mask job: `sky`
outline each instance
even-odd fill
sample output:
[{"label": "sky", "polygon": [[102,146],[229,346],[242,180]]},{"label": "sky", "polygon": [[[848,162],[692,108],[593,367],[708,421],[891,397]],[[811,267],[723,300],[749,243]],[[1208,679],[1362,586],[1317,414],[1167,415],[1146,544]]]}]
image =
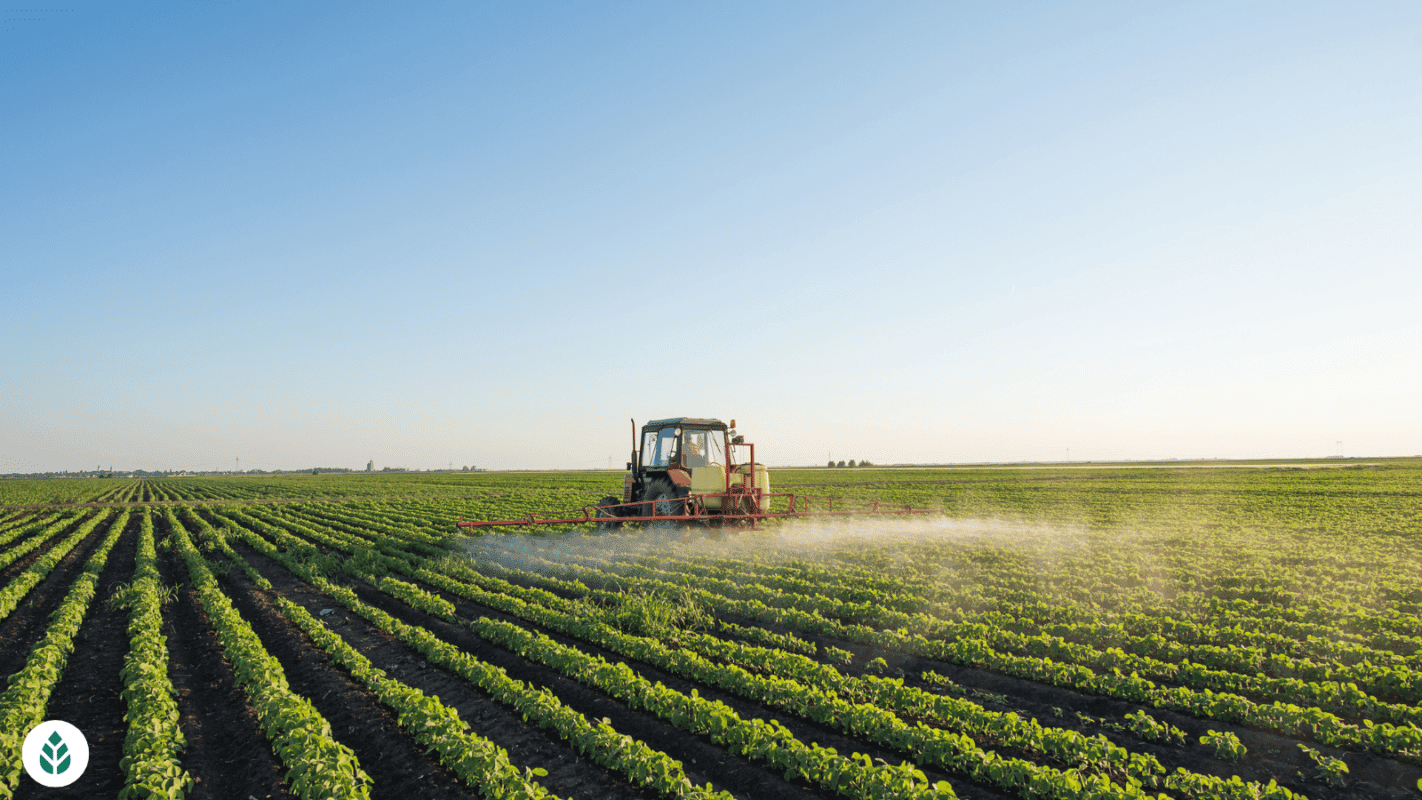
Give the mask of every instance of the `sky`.
[{"label": "sky", "polygon": [[0,471],[350,467],[620,468],[632,446],[629,421],[678,416],[731,418],[772,467],[858,458],[879,464],[1422,455],[1422,3],[478,2],[63,2],[63,9],[6,11],[0,39],[0,287]]}]

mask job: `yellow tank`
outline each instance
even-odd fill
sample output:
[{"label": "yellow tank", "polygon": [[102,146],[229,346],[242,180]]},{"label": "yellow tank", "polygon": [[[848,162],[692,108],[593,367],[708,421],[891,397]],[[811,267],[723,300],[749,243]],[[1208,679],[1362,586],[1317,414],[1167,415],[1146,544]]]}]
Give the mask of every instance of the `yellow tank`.
[{"label": "yellow tank", "polygon": [[711,463],[706,465],[696,467],[691,470],[692,475],[690,491],[692,495],[705,495],[703,501],[707,509],[718,511],[722,508],[722,496],[725,492],[725,469],[718,463]]},{"label": "yellow tank", "polygon": [[[764,464],[757,462],[754,466],[753,487],[760,489],[763,494],[768,495],[770,490],[768,470]],[[735,467],[735,475],[750,475],[751,465],[746,464]],[[760,502],[760,513],[766,513],[769,508],[769,499],[763,496]]]}]

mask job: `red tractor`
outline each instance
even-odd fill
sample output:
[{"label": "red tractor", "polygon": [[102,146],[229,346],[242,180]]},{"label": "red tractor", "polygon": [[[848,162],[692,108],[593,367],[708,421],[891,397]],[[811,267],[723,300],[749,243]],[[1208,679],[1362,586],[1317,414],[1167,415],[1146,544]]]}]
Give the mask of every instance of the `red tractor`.
[{"label": "red tractor", "polygon": [[[597,511],[600,529],[620,526],[620,518],[660,518],[659,526],[686,521],[721,522],[727,519],[745,520],[769,511],[769,476],[766,466],[755,461],[754,445],[745,443],[744,437],[736,434],[734,419],[729,425],[716,419],[673,418],[651,421],[643,426],[639,450],[636,439],[624,481],[622,497],[606,496],[599,503]],[[735,447],[749,449],[747,462],[738,465],[735,461]]]}]

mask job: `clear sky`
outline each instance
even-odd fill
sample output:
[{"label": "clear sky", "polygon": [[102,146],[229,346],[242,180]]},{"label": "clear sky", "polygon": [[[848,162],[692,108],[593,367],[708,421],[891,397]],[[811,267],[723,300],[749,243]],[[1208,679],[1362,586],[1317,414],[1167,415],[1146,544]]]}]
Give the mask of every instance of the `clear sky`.
[{"label": "clear sky", "polygon": [[620,466],[630,448],[629,417],[733,416],[772,466],[867,458],[877,463],[1422,454],[1422,3],[479,2],[63,2],[50,11],[4,12],[0,175],[0,471],[256,467],[565,468]]}]

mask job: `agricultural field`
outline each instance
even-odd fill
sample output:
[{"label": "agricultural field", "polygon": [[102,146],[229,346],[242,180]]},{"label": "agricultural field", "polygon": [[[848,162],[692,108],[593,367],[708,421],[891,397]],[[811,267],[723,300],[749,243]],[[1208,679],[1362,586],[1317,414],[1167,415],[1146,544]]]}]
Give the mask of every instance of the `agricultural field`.
[{"label": "agricultural field", "polygon": [[[1418,798],[1422,770],[1422,459],[1290,463],[772,471],[774,490],[941,508],[927,517],[784,521],[711,538],[698,529],[495,528],[470,537],[454,523],[578,508],[620,491],[620,473],[505,473],[0,481],[0,797],[379,798],[1078,798]],[[90,757],[84,776],[65,789],[43,789],[22,772],[19,752],[25,732],[46,718],[68,721],[86,734]]]}]

